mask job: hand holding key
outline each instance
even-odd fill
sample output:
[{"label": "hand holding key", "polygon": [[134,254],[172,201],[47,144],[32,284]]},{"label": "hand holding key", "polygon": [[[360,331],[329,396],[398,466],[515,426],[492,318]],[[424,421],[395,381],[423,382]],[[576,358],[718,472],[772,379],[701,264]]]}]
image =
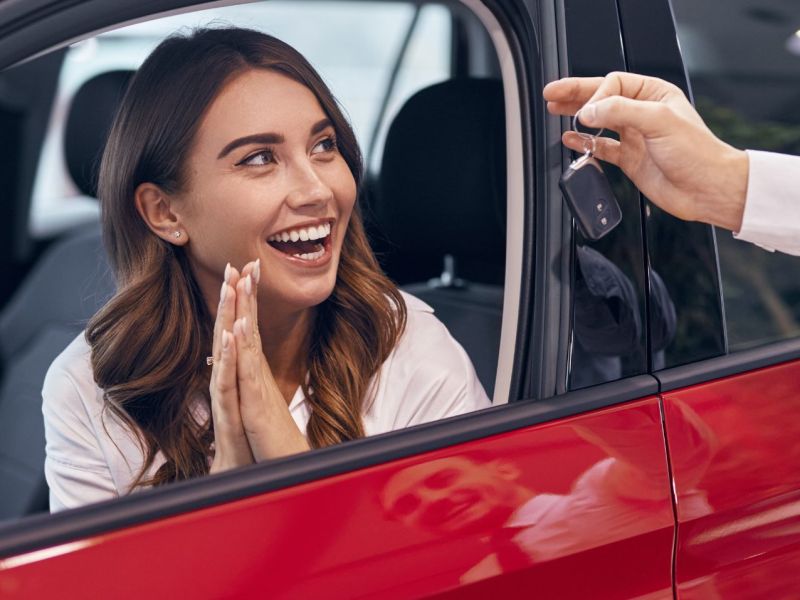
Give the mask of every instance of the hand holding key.
[{"label": "hand holding key", "polygon": [[[747,188],[748,160],[746,153],[724,143],[710,131],[679,88],[663,80],[629,73],[611,73],[605,77],[589,78],[566,78],[548,84],[543,91],[550,113],[562,115],[573,115],[580,111],[579,120],[586,126],[613,130],[619,133],[620,141],[598,137],[593,155],[618,166],[649,199],[668,212],[682,219],[703,221],[735,231],[740,230]],[[577,132],[566,132],[563,137],[564,145],[583,153],[585,139]]]}]

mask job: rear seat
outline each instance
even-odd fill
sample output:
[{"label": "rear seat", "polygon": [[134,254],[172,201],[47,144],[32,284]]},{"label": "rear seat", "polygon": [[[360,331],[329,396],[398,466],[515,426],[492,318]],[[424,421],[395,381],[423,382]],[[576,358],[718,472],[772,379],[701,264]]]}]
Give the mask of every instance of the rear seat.
[{"label": "rear seat", "polygon": [[[23,282],[0,314],[0,357],[3,362],[3,378],[0,384],[0,520],[48,510],[47,491],[43,469],[45,453],[44,429],[41,411],[41,386],[50,363],[84,327],[86,322],[113,294],[115,284],[102,244],[99,224],[95,223],[71,230],[51,245]],[[65,154],[70,174],[83,193],[92,197],[96,194],[97,168],[107,132],[132,71],[115,71],[99,75],[88,81],[79,89],[70,108],[65,135]]]}]

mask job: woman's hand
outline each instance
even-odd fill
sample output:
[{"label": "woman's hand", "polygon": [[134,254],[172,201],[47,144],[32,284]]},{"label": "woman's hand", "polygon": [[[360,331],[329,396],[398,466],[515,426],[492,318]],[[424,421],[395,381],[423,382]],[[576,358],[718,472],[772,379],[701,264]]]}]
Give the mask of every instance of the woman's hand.
[{"label": "woman's hand", "polygon": [[307,441],[298,428],[291,415],[264,355],[258,328],[257,289],[260,278],[260,260],[246,264],[236,285],[236,320],[233,326],[233,335],[235,339],[236,371],[239,396],[239,408],[244,431],[256,461],[297,453],[310,449]]},{"label": "woman's hand", "polygon": [[225,271],[225,277],[222,285],[213,336],[213,362],[210,383],[211,409],[214,426],[215,443],[215,453],[209,472],[214,473],[252,463],[254,459],[243,425],[240,410],[237,375],[237,348],[232,331],[234,327],[237,302],[235,288],[240,279],[239,273],[228,264]]},{"label": "woman's hand", "polygon": [[[549,83],[542,91],[550,112],[559,115],[573,115],[580,111],[579,119],[585,125],[619,132],[620,141],[607,138],[597,138],[595,156],[617,165],[650,200],[677,217],[689,220],[698,220],[738,231],[741,225],[747,187],[749,160],[745,152],[736,149],[721,141],[710,131],[679,88],[663,80],[629,73],[611,73],[605,77],[587,78],[567,78]],[[563,137],[565,146],[580,152],[584,152],[584,139],[575,132],[566,132]]]}]

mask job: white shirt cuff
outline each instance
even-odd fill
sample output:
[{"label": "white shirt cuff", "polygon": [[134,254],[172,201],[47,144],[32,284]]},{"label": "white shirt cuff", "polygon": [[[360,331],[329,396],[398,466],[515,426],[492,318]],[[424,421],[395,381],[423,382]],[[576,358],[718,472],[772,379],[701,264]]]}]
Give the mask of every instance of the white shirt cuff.
[{"label": "white shirt cuff", "polygon": [[800,255],[800,157],[768,152],[747,150],[749,161],[748,185],[741,230],[733,234],[735,238],[753,243],[770,251],[779,250],[787,253]]}]

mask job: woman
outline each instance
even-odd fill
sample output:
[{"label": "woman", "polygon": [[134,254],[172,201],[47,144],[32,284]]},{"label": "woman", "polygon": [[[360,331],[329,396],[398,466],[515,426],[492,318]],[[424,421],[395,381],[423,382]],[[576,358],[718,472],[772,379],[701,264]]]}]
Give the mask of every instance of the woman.
[{"label": "woman", "polygon": [[355,202],[362,173],[361,157],[353,132],[321,78],[300,54],[280,41],[252,30],[207,29],[165,40],[141,66],[123,100],[102,159],[99,184],[105,241],[119,285],[119,291],[50,367],[43,390],[47,446],[46,470],[52,511],[121,495],[143,486],[158,485],[482,408],[489,403],[466,354],[423,302],[400,292],[381,272],[367,242]]}]

